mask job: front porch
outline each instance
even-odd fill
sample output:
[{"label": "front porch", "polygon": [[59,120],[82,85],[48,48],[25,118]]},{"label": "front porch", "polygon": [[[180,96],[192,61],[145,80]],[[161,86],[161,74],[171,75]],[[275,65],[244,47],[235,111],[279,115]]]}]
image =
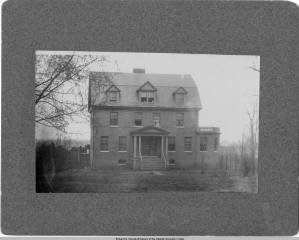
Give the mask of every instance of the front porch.
[{"label": "front porch", "polygon": [[168,136],[169,132],[165,130],[158,127],[150,126],[148,127],[144,127],[140,129],[131,132],[133,144],[133,169],[138,170],[162,170],[168,168]]}]

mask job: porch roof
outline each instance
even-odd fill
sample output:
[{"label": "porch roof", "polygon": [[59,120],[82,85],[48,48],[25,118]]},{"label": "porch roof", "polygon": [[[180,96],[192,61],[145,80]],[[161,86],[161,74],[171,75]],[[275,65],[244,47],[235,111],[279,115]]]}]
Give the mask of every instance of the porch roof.
[{"label": "porch roof", "polygon": [[169,133],[169,132],[161,128],[152,126],[145,126],[147,127],[143,127],[139,129],[132,131],[131,130],[131,135],[155,135],[159,136],[164,135],[168,135]]}]

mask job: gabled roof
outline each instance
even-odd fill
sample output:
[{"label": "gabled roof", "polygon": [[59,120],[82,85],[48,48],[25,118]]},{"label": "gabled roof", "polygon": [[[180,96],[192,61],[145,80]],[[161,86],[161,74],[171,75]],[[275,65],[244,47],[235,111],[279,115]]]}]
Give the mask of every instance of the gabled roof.
[{"label": "gabled roof", "polygon": [[181,93],[185,94],[189,93],[182,87],[180,87],[175,91],[174,90],[173,94]]},{"label": "gabled roof", "polygon": [[148,126],[132,131],[131,134],[134,135],[168,135],[169,133],[169,132],[161,128],[152,126]]},{"label": "gabled roof", "polygon": [[[95,107],[107,106],[142,107],[175,108],[192,108],[201,109],[201,101],[197,86],[191,75],[167,74],[139,73],[100,72],[90,72],[89,77],[90,86],[89,89],[90,107],[97,106]],[[140,89],[149,89],[151,86],[156,89],[156,101],[152,104],[147,106],[139,102],[137,92]],[[107,101],[107,97],[106,90],[113,85],[116,86],[120,91],[121,99],[117,104]],[[184,103],[178,105],[173,99],[173,93],[181,87],[184,88],[188,93],[185,97]]]},{"label": "gabled roof", "polygon": [[106,92],[110,92],[115,91],[116,92],[120,92],[120,91],[118,87],[114,85],[111,85],[106,91]]},{"label": "gabled roof", "polygon": [[157,91],[157,88],[152,85],[148,80],[146,83],[144,83],[141,87],[137,89],[137,93],[139,91]]}]

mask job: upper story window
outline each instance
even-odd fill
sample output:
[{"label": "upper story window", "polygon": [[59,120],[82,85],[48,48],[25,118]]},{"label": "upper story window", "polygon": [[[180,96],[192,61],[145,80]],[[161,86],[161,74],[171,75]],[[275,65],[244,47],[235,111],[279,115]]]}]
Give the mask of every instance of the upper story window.
[{"label": "upper story window", "polygon": [[200,151],[207,151],[208,149],[208,137],[204,136],[202,137],[200,137]]},{"label": "upper story window", "polygon": [[176,103],[183,103],[185,102],[186,94],[187,96],[187,91],[182,87],[179,88],[173,93],[174,99]]},{"label": "upper story window", "polygon": [[159,127],[160,125],[160,113],[158,112],[154,112],[153,115],[153,124],[155,127]]},{"label": "upper story window", "polygon": [[118,112],[110,112],[110,126],[118,126]]},{"label": "upper story window", "polygon": [[135,126],[142,126],[143,115],[142,112],[135,112]]},{"label": "upper story window", "polygon": [[143,104],[153,104],[156,100],[156,93],[157,89],[149,82],[147,82],[143,84],[137,91],[139,102],[141,102]]},{"label": "upper story window", "polygon": [[114,85],[113,85],[107,89],[106,93],[108,97],[109,102],[119,102],[120,100],[120,90]]},{"label": "upper story window", "polygon": [[184,113],[176,113],[176,126],[179,127],[184,127]]}]

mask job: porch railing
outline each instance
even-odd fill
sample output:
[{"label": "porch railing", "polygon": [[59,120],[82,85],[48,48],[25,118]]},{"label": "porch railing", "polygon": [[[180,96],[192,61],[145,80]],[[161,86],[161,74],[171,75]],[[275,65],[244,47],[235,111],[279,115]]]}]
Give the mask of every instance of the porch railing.
[{"label": "porch railing", "polygon": [[140,168],[142,171],[143,167],[143,161],[141,151],[139,148],[140,163]]},{"label": "porch railing", "polygon": [[163,150],[162,153],[162,160],[164,161],[164,165],[166,169],[167,167],[167,160],[165,156]]}]

